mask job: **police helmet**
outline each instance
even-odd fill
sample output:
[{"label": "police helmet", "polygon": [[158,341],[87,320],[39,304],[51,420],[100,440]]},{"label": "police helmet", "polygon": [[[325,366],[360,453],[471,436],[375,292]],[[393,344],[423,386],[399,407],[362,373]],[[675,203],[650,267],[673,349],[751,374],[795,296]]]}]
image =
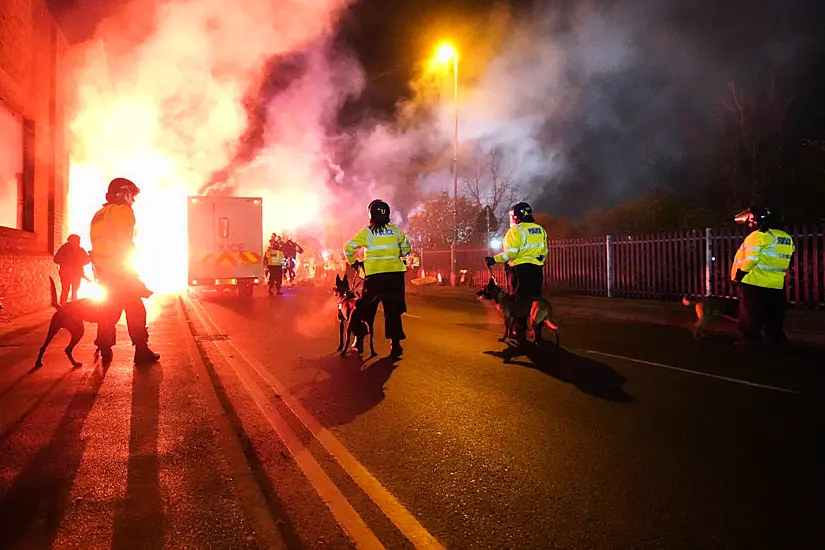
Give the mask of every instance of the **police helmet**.
[{"label": "police helmet", "polygon": [[107,190],[106,197],[107,201],[111,202],[119,200],[120,201],[126,202],[131,205],[135,197],[141,192],[135,183],[128,179],[119,177],[112,180],[109,185]]},{"label": "police helmet", "polygon": [[774,215],[770,208],[761,206],[753,206],[748,209],[736,215],[735,220],[738,223],[743,223],[752,229],[758,229],[761,231],[767,231],[774,222]]},{"label": "police helmet", "polygon": [[519,202],[512,207],[510,211],[512,221],[516,223],[529,222],[533,222],[532,209],[528,203],[524,202]]},{"label": "police helmet", "polygon": [[386,202],[380,199],[375,199],[369,204],[368,208],[370,223],[377,225],[385,225],[389,223],[390,219],[390,207]]}]

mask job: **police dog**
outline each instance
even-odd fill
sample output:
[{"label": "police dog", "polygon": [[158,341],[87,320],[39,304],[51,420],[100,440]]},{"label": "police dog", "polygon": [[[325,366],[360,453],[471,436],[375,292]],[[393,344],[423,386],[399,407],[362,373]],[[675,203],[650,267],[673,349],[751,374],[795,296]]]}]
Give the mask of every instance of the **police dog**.
[{"label": "police dog", "polygon": [[352,336],[356,336],[355,346],[359,354],[363,352],[363,340],[359,340],[359,332],[362,337],[369,333],[370,358],[377,355],[374,349],[373,336],[373,320],[365,320],[360,318],[356,305],[358,297],[350,287],[348,277],[345,273],[343,280],[337,273],[333,294],[337,297],[338,311],[337,316],[339,323],[339,345],[337,349],[341,356],[346,356]]},{"label": "police dog", "polygon": [[737,322],[738,309],[736,300],[721,297],[705,296],[693,301],[685,295],[682,300],[683,305],[689,307],[693,306],[697,317],[693,331],[694,338],[702,338],[705,336],[704,329],[706,325],[711,319],[720,318],[733,322]]},{"label": "police dog", "polygon": [[497,309],[504,319],[505,332],[500,341],[505,341],[512,332],[517,317],[526,315],[528,319],[528,329],[535,343],[542,342],[541,330],[544,325],[553,332],[556,345],[559,345],[559,329],[553,320],[553,314],[552,305],[544,298],[534,299],[529,306],[529,313],[526,304],[519,304],[517,298],[508,294],[497,284],[492,276],[487,285],[476,293],[477,299],[482,300],[490,300],[494,302]]},{"label": "police dog", "polygon": [[56,311],[52,316],[47,335],[41,348],[35,364],[35,369],[43,366],[43,356],[49,344],[61,328],[65,328],[71,335],[71,339],[64,351],[75,368],[81,367],[82,363],[75,361],[72,352],[85,333],[84,321],[93,322],[99,322],[101,315],[101,304],[89,299],[81,299],[69,302],[61,307],[58,301],[55,281],[49,276],[50,284],[51,302]]}]

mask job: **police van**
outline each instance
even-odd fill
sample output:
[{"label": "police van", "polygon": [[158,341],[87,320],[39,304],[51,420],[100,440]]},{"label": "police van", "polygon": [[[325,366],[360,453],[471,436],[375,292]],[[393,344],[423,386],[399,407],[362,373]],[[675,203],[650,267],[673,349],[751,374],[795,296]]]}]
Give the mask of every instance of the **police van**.
[{"label": "police van", "polygon": [[187,214],[188,236],[187,242],[188,266],[188,286],[190,290],[235,291],[240,296],[252,296],[255,286],[263,279],[262,254],[263,228],[262,223],[262,197],[233,197],[191,196],[187,198]]}]

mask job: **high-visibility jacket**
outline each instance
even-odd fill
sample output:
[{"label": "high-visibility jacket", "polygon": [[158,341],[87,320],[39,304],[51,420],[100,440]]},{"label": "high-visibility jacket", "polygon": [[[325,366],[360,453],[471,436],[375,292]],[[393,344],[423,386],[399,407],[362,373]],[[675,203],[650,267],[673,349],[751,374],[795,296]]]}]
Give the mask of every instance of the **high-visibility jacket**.
[{"label": "high-visibility jacket", "polygon": [[496,263],[508,263],[512,266],[528,263],[543,266],[548,253],[546,232],[543,227],[535,223],[523,222],[510,228],[504,238],[502,252],[494,256]]},{"label": "high-visibility jacket", "polygon": [[736,253],[731,270],[731,279],[735,280],[737,269],[747,273],[742,282],[748,284],[765,288],[780,289],[784,287],[785,275],[789,267],[790,261],[795,249],[793,241],[790,235],[782,230],[771,229],[765,232],[757,230],[748,235]]},{"label": "high-visibility jacket", "polygon": [[411,247],[405,234],[396,225],[388,225],[383,228],[373,230],[368,227],[363,229],[344,245],[344,251],[347,261],[350,265],[356,261],[356,250],[363,248],[364,252],[364,268],[366,276],[379,273],[400,272],[405,272],[406,268],[401,258],[410,254]]},{"label": "high-visibility jacket", "polygon": [[285,256],[283,251],[279,249],[268,248],[264,255],[264,259],[265,265],[270,266],[283,266],[285,262]]},{"label": "high-visibility jacket", "polygon": [[92,255],[95,268],[108,272],[116,272],[124,270],[133,271],[130,261],[135,249],[134,241],[135,215],[130,205],[107,203],[94,215],[90,227],[90,237],[92,245]]}]

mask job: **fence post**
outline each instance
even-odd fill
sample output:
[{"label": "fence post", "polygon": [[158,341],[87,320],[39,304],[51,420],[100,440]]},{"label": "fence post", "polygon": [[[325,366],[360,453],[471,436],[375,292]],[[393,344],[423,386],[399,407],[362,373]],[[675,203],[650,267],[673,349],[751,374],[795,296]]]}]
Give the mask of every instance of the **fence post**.
[{"label": "fence post", "polygon": [[705,228],[705,278],[704,282],[705,290],[705,296],[711,296],[713,291],[712,285],[713,265],[713,232],[712,228]]},{"label": "fence post", "polygon": [[605,242],[606,247],[605,251],[606,257],[606,293],[608,298],[611,298],[613,294],[613,260],[612,239],[612,235],[607,235]]}]

